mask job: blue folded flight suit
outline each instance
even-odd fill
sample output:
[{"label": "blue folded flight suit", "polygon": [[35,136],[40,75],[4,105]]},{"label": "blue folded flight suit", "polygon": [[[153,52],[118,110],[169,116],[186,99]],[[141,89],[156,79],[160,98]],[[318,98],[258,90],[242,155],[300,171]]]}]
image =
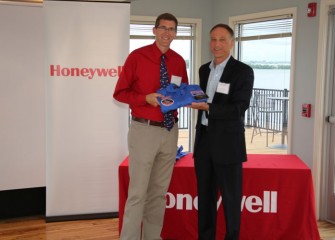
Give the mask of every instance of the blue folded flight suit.
[{"label": "blue folded flight suit", "polygon": [[178,86],[174,84],[170,84],[165,88],[158,90],[157,92],[165,96],[164,98],[159,98],[159,102],[161,107],[161,112],[165,113],[172,110],[189,105],[193,102],[206,102],[208,98],[208,97],[199,86],[199,85],[192,84],[194,85],[188,85],[184,83],[180,83],[182,84],[178,88]]}]

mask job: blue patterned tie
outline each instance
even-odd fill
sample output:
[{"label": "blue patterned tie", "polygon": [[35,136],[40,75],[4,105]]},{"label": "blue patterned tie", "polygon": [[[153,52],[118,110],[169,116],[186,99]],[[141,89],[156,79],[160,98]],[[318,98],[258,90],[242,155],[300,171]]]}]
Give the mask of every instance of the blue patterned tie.
[{"label": "blue patterned tie", "polygon": [[[160,82],[161,88],[165,88],[168,86],[169,82],[168,74],[167,69],[165,62],[165,55],[163,55],[161,56],[160,75]],[[174,122],[174,118],[173,111],[170,111],[165,114],[164,115],[164,119],[163,123],[165,128],[169,131],[173,128]]]}]

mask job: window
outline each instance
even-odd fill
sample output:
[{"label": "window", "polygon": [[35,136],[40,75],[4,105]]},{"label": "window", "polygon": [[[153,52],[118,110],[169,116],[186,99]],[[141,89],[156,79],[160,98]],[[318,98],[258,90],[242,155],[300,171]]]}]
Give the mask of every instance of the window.
[{"label": "window", "polygon": [[[293,11],[290,9],[279,12],[268,12],[245,16],[234,17],[230,19],[235,33],[235,39],[234,56],[239,60],[246,63],[253,68],[255,76],[253,95],[250,107],[246,113],[245,122],[247,129],[246,133],[247,141],[247,148],[249,153],[260,153],[254,147],[255,136],[259,134],[258,138],[264,138],[264,146],[274,149],[272,153],[286,153],[288,139],[287,134],[289,114],[289,95],[291,83],[292,69],[291,70],[293,27]],[[264,96],[270,96],[275,108],[266,118],[262,116],[266,113],[256,111],[260,102],[253,102],[256,96],[260,94]],[[271,140],[268,140],[268,132],[279,134],[271,135]],[[248,135],[248,128],[251,128],[253,133]],[[277,152],[278,148],[281,152]]]},{"label": "window", "polygon": [[254,88],[275,89],[289,89],[290,87],[291,46],[292,38],[292,15],[286,15],[284,16],[277,16],[276,19],[264,19],[254,20],[246,23],[242,22],[236,23],[235,28],[236,39],[235,52],[235,56],[241,61],[245,62],[253,68],[255,72],[255,84]]}]

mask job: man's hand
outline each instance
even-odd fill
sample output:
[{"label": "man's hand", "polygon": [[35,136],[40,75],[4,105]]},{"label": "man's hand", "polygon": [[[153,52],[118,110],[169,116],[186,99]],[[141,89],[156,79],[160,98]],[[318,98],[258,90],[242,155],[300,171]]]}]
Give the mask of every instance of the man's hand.
[{"label": "man's hand", "polygon": [[146,102],[151,105],[155,107],[159,106],[160,105],[158,99],[157,99],[158,97],[163,98],[164,96],[164,95],[157,93],[153,93],[146,95]]},{"label": "man's hand", "polygon": [[205,102],[192,102],[192,103],[193,104],[186,106],[194,109],[208,111],[209,109],[209,105]]}]

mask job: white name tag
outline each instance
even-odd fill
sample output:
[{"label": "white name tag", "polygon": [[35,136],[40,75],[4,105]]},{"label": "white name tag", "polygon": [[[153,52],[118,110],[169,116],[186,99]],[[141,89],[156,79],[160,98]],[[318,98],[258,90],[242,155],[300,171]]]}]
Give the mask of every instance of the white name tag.
[{"label": "white name tag", "polygon": [[225,83],[219,82],[217,88],[217,92],[225,94],[228,94],[229,92],[230,85],[229,83]]},{"label": "white name tag", "polygon": [[175,84],[179,87],[181,85],[182,77],[173,75],[171,77],[171,84]]}]

